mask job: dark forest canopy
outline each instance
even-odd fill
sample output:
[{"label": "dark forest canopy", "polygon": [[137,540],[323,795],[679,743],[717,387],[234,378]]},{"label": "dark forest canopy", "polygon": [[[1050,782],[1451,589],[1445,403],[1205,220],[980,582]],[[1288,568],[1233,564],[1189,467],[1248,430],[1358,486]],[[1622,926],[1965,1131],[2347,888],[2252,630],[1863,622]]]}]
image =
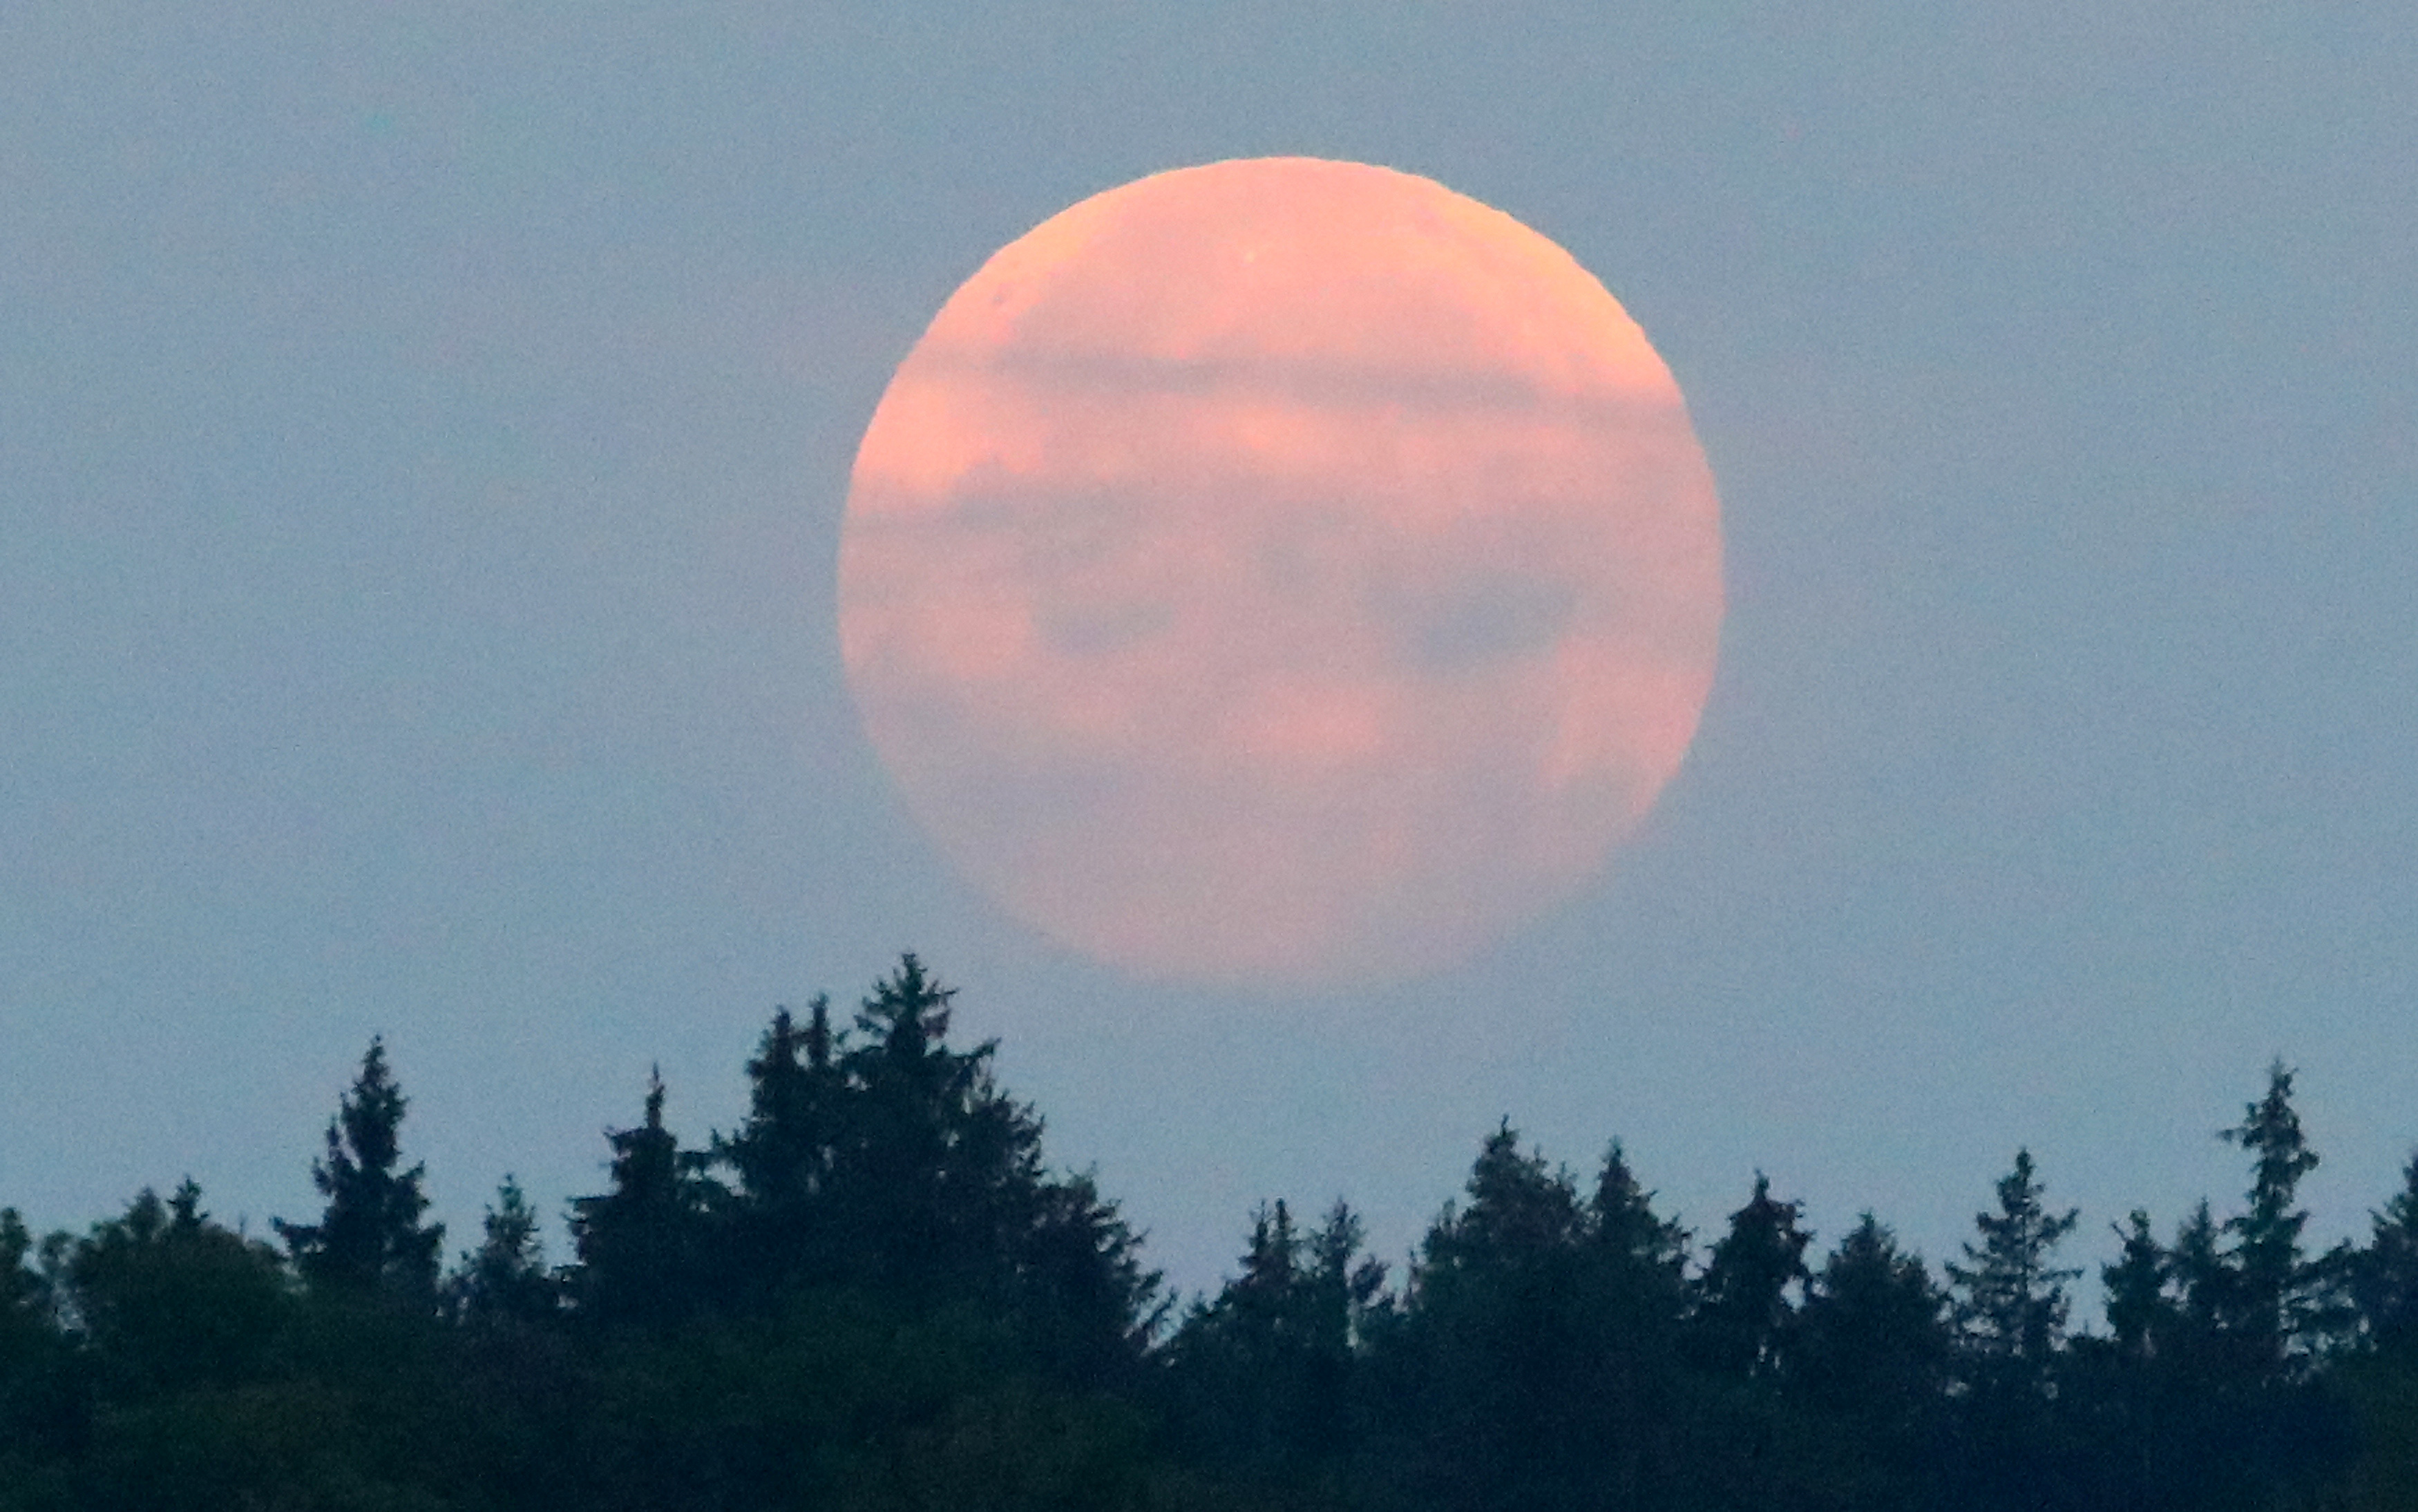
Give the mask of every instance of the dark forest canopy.
[{"label": "dark forest canopy", "polygon": [[2418,1506],[2418,1157],[2359,1244],[2311,1251],[2297,1184],[2315,1166],[2281,1062],[2227,1135],[2245,1158],[2244,1190],[2227,1212],[2204,1203],[2165,1231],[2142,1211],[2117,1224],[2101,1319],[2078,1320],[2065,1246],[2080,1220],[2019,1149],[1959,1255],[1934,1268],[1870,1211],[1826,1249],[1759,1172],[1718,1230],[1691,1234],[1662,1214],[1616,1140],[1585,1174],[1553,1164],[1499,1125],[1399,1275],[1366,1253],[1359,1218],[1340,1200],[1314,1218],[1276,1200],[1250,1215],[1236,1274],[1186,1306],[1169,1299],[1113,1200],[1044,1160],[1042,1118],[995,1084],[992,1046],[950,1043],[950,990],[910,955],[839,1025],[826,1000],[775,1014],[745,1065],[748,1113],[737,1129],[688,1147],[668,1127],[660,1078],[608,1140],[605,1189],[570,1202],[574,1254],[550,1264],[537,1211],[511,1177],[450,1267],[402,1132],[409,1101],[374,1040],[310,1168],[324,1209],[263,1244],[215,1221],[191,1180],[75,1233],[38,1238],[0,1209],[0,1512],[66,1509],[1236,1508],[1426,1509],[1684,1508],[2406,1508]]}]

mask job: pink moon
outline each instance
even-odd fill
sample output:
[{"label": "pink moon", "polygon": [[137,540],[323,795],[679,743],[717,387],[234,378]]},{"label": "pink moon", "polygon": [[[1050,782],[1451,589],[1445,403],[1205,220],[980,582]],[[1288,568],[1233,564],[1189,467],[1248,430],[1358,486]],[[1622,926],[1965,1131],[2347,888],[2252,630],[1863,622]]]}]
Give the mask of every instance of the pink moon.
[{"label": "pink moon", "polygon": [[1723,603],[1719,499],[1673,375],[1621,304],[1559,246],[1506,215],[1423,177],[1359,163],[1285,158],[1224,161],[1160,174],[1084,199],[999,251],[948,299],[888,385],[856,455],[839,557],[839,634],[848,680],[871,741],[909,809],[961,873],[1009,913],[1074,950],[1149,979],[1298,988],[1397,980],[1460,964],[1597,878],[1684,759],[1714,676]]}]

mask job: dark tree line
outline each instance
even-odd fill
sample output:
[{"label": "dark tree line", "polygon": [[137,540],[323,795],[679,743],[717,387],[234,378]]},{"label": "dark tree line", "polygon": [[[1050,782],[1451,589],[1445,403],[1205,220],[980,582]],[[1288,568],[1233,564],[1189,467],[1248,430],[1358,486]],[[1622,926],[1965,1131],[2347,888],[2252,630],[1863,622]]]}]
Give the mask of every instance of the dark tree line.
[{"label": "dark tree line", "polygon": [[2028,1152],[2018,1150],[1959,1255],[1934,1269],[1869,1211],[1826,1249],[1762,1175],[1717,1230],[1699,1236],[1662,1213],[1615,1141],[1584,1181],[1498,1126],[1399,1276],[1367,1254],[1361,1221],[1340,1201],[1311,1222],[1279,1200],[1254,1214],[1237,1272],[1213,1294],[1172,1306],[1112,1201],[1044,1160],[1040,1117],[996,1087],[991,1046],[948,1043],[950,993],[910,956],[838,1027],[826,1001],[774,1016],[745,1067],[749,1106],[739,1128],[684,1147],[652,1079],[631,1126],[608,1133],[605,1189],[571,1202],[572,1256],[549,1264],[538,1212],[510,1177],[452,1266],[401,1137],[407,1101],[374,1041],[311,1168],[324,1211],[262,1243],[213,1220],[191,1181],[75,1233],[38,1238],[0,1209],[0,1512],[132,1508],[1325,1508],[1371,1512],[1683,1508],[2361,1509],[2418,1507],[2418,1156],[2360,1245],[2312,1251],[2297,1187],[2315,1165],[2282,1064],[2228,1134],[2250,1168],[2238,1212],[2199,1205],[2165,1237],[2142,1211],[2116,1226],[2101,1327],[2075,1321],[2076,1266],[2060,1262],[2080,1214],[2055,1207]]}]

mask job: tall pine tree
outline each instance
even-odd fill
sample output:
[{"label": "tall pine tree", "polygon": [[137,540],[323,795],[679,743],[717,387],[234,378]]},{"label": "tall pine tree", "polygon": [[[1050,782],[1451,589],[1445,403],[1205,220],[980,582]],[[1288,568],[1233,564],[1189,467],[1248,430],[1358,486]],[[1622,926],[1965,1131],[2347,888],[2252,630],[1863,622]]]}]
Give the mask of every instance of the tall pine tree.
[{"label": "tall pine tree", "polygon": [[482,1325],[530,1323],[552,1315],[558,1300],[558,1289],[546,1267],[537,1214],[515,1179],[508,1174],[499,1185],[496,1202],[485,1211],[481,1246],[463,1254],[460,1267],[449,1282],[450,1299],[456,1317]]},{"label": "tall pine tree", "polygon": [[2302,1245],[2308,1214],[2297,1201],[2298,1183],[2319,1165],[2319,1156],[2307,1143],[2292,1103],[2293,1073],[2278,1059],[2270,1065],[2267,1091],[2258,1101],[2246,1105],[2242,1123],[2224,1132],[2224,1138],[2252,1155],[2253,1173],[2245,1209],[2223,1226],[2233,1242],[2227,1258],[2232,1275],[2228,1328],[2262,1374],[2276,1378],[2299,1375],[2343,1321],[2331,1291],[2339,1265],[2313,1262]]},{"label": "tall pine tree", "polygon": [[1583,1275],[1590,1302],[1582,1321],[1594,1331],[1588,1342],[1593,1372],[1583,1387],[1599,1406],[1593,1428],[1599,1443],[1601,1479],[1617,1506],[1638,1505],[1668,1476],[1676,1429],[1681,1334],[1687,1311],[1686,1265],[1691,1236],[1677,1222],[1662,1218],[1629,1162],[1618,1138],[1608,1145],[1584,1215]]},{"label": "tall pine tree", "polygon": [[37,1245],[16,1208],[0,1208],[0,1482],[29,1476],[31,1464],[64,1452],[84,1427],[85,1406],[82,1393],[72,1388],[70,1346],[62,1334],[50,1281],[31,1265]]},{"label": "tall pine tree", "polygon": [[705,1299],[707,1249],[706,1216],[711,1201],[702,1154],[682,1151],[664,1122],[666,1091],[658,1070],[650,1073],[641,1124],[608,1134],[611,1187],[605,1193],[574,1199],[572,1228],[578,1262],[571,1276],[572,1294],[584,1313],[606,1321],[662,1324],[688,1315]]},{"label": "tall pine tree", "polygon": [[1713,1245],[1704,1273],[1697,1278],[1694,1326],[1704,1358],[1717,1374],[1744,1378],[1768,1377],[1778,1371],[1796,1314],[1796,1301],[1809,1275],[1803,1257],[1812,1236],[1800,1227],[1798,1203],[1772,1199],[1768,1178],[1758,1170],[1749,1203],[1731,1214],[1727,1231]]},{"label": "tall pine tree", "polygon": [[1865,1418],[1898,1431],[1911,1431],[1937,1404],[1946,1386],[1951,1337],[1945,1323],[1947,1301],[1919,1256],[1902,1250],[1890,1229],[1866,1211],[1813,1278],[1800,1317],[1792,1377],[1803,1398],[1827,1413]]},{"label": "tall pine tree", "polygon": [[836,1055],[842,1046],[830,1025],[828,998],[818,994],[802,1027],[786,1009],[778,1010],[745,1069],[749,1083],[749,1113],[736,1135],[713,1139],[713,1159],[735,1178],[723,1216],[746,1291],[761,1295],[800,1281],[827,1283],[840,1277],[845,1244],[833,1188],[852,1116],[852,1090]]},{"label": "tall pine tree", "polygon": [[2165,1249],[2156,1241],[2149,1214],[2138,1207],[2130,1213],[2125,1224],[2114,1227],[2120,1245],[2118,1260],[2102,1265],[2101,1275],[2111,1343],[2121,1359],[2137,1364],[2156,1358],[2173,1306],[2165,1295],[2169,1263]]},{"label": "tall pine tree", "polygon": [[1402,1319],[1390,1335],[1382,1371],[1390,1396],[1388,1430],[1402,1437],[1388,1458],[1416,1468],[1412,1498],[1426,1504],[1467,1509],[1566,1504],[1579,1483],[1600,1468],[1597,1458],[1601,1294],[1588,1285],[1588,1216],[1570,1172],[1523,1148],[1507,1120],[1484,1141],[1465,1186],[1465,1201],[1446,1207],[1428,1231],[1409,1277]]},{"label": "tall pine tree", "polygon": [[305,1225],[272,1219],[300,1275],[315,1288],[358,1294],[387,1293],[415,1304],[435,1304],[444,1225],[421,1222],[429,1204],[422,1188],[424,1164],[400,1170],[399,1130],[408,1103],[390,1074],[380,1037],[372,1040],[358,1075],[327,1129],[325,1155],[312,1166],[313,1184],[328,1201],[319,1223]]},{"label": "tall pine tree", "polygon": [[862,1004],[855,1022],[862,1040],[841,1059],[853,1092],[850,1118],[835,1157],[834,1194],[848,1273],[864,1282],[924,1300],[1000,1285],[1009,1266],[1013,1231],[1031,1214],[1015,1211],[1039,1184],[1040,1125],[1029,1112],[998,1093],[990,1076],[991,1043],[960,1052],[946,1045],[955,989],[942,986],[911,953]]},{"label": "tall pine tree", "polygon": [[2370,1241],[2359,1253],[2352,1270],[2352,1285],[2364,1336],[2375,1350],[2418,1362],[2418,1153],[2413,1153],[2403,1168],[2401,1188],[2381,1210],[2372,1212]]},{"label": "tall pine tree", "polygon": [[2082,1273],[2077,1269],[2052,1265],[2052,1254],[2078,1222],[2078,1209],[2057,1214],[2048,1213],[2028,1149],[2018,1149],[2012,1170],[1997,1184],[1998,1212],[1976,1214],[1982,1243],[1963,1245],[1966,1264],[1946,1263],[1959,1340],[1976,1387],[2043,1392],[2056,1353],[2063,1340],[2071,1304],[2065,1285]]}]

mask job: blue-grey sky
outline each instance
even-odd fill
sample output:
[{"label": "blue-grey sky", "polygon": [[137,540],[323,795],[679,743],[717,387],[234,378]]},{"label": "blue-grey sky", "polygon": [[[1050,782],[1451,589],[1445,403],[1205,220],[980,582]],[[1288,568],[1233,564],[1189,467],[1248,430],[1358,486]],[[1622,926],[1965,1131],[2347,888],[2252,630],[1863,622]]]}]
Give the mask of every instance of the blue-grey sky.
[{"label": "blue-grey sky", "polygon": [[[2279,1053],[2300,1068],[2319,1239],[2360,1227],[2418,1136],[2418,23],[2402,5],[2070,3],[1689,7],[1189,4],[879,7],[97,4],[0,8],[0,1198],[39,1225],[81,1225],[190,1171],[222,1217],[306,1216],[318,1134],[374,1031],[414,1102],[406,1136],[460,1243],[507,1169],[549,1208],[602,1183],[603,1129],[633,1121],[653,1061],[688,1138],[737,1118],[742,1061],[773,1004],[855,997],[906,947],[958,985],[962,1034],[1000,1037],[1002,1078],[1048,1115],[1054,1159],[1094,1168],[1184,1288],[1214,1281],[1259,1198],[1353,1199],[1398,1260],[1502,1116],[1583,1170],[1614,1135],[1686,1222],[1715,1229],[1762,1167],[1829,1241],[1868,1205],[1936,1260],[2026,1142],[2094,1262],[2124,1211],[2233,1199],[2245,1173],[2217,1140]],[[1078,198],[1160,168],[1270,152],[1358,159],[1431,176],[1553,236],[1622,298],[1684,386],[1724,501],[1730,604],[1720,675],[1691,759],[1601,885],[1465,969],[1382,991],[1307,998],[1143,985],[1037,939],[947,872],[879,770],[839,680],[833,573],[850,455],[886,380],[940,303],[993,250]]]}]

